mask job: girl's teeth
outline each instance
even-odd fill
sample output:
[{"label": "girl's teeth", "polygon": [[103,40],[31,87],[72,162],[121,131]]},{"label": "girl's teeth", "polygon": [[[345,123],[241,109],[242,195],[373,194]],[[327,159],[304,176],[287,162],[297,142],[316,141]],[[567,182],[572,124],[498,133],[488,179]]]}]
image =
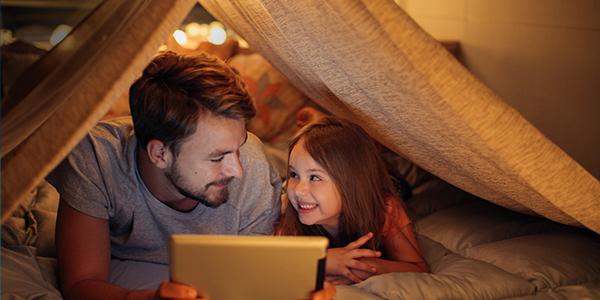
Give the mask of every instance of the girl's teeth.
[{"label": "girl's teeth", "polygon": [[300,208],[305,209],[311,209],[316,207],[318,205],[314,204],[300,204],[300,206],[299,204]]}]

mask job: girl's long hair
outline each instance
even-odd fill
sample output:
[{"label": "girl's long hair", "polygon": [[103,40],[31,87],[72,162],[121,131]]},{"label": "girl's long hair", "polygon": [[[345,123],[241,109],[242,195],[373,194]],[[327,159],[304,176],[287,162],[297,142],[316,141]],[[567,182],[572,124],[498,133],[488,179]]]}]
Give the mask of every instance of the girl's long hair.
[{"label": "girl's long hair", "polygon": [[288,156],[301,139],[307,151],[314,160],[323,167],[332,178],[341,196],[342,206],[338,228],[338,237],[333,239],[321,225],[314,225],[308,226],[300,223],[296,210],[288,203],[278,225],[277,233],[283,235],[323,235],[328,237],[330,241],[330,247],[342,247],[369,232],[374,234],[373,238],[365,245],[366,248],[382,250],[381,237],[385,219],[385,212],[386,198],[396,195],[392,181],[380,156],[376,144],[360,126],[343,119],[327,116],[301,129],[292,140],[289,149]]}]

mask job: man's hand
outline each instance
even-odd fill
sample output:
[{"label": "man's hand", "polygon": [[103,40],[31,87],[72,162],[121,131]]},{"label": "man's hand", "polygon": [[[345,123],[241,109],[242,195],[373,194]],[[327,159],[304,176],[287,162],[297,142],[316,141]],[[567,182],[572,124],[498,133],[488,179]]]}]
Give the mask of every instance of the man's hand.
[{"label": "man's hand", "polygon": [[324,283],[324,288],[318,291],[314,292],[312,296],[312,300],[328,300],[333,299],[336,293],[336,289],[334,285],[326,281]]},{"label": "man's hand", "polygon": [[[162,282],[159,288],[156,293],[156,297],[154,298],[161,299],[183,300],[202,299],[207,299],[198,297],[198,293],[193,287],[183,284],[176,283],[170,282]],[[312,294],[312,300],[328,300],[333,299],[336,293],[335,286],[328,282],[324,282],[324,288]]]},{"label": "man's hand", "polygon": [[179,300],[196,299],[202,299],[204,298],[199,298],[196,289],[188,285],[170,282],[162,282],[157,290],[156,295],[158,299],[175,299]]},{"label": "man's hand", "polygon": [[359,258],[372,257],[381,257],[381,252],[367,249],[360,249],[373,235],[372,233],[368,233],[355,241],[342,248],[337,248],[329,249],[327,254],[326,273],[328,276],[337,275],[345,277],[355,283],[362,281],[361,277],[357,276],[351,269],[354,269],[372,274],[377,271],[374,267],[366,263],[360,261]]}]

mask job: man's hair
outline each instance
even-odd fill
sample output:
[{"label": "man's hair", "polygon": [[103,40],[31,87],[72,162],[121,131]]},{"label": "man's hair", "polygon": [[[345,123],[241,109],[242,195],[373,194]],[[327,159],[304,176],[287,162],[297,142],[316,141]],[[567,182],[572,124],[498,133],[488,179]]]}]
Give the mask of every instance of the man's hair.
[{"label": "man's hair", "polygon": [[198,118],[205,113],[211,113],[217,116],[248,121],[256,114],[251,97],[248,92],[245,85],[236,71],[217,58],[204,53],[194,56],[185,56],[169,51],[157,55],[143,72],[142,76],[134,82],[129,91],[130,107],[136,136],[139,142],[139,146],[145,148],[150,140],[155,139],[162,141],[177,156],[180,143],[195,132]]},{"label": "man's hair", "polygon": [[385,218],[385,204],[386,198],[396,195],[395,189],[375,143],[365,131],[359,126],[346,120],[333,117],[325,117],[308,125],[299,131],[290,144],[289,153],[301,141],[309,154],[332,178],[341,197],[342,207],[338,229],[339,245],[333,244],[331,238],[320,224],[308,226],[300,223],[296,211],[289,202],[282,217],[278,233],[286,235],[324,235],[330,237],[330,246],[337,247],[342,247],[369,232],[374,234],[373,238],[365,245],[369,248],[382,250],[381,239]]}]

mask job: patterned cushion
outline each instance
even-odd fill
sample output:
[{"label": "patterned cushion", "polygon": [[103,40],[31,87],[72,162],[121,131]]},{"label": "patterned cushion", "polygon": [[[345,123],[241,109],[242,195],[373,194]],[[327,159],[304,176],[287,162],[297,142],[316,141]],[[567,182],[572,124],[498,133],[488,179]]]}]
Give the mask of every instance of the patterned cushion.
[{"label": "patterned cushion", "polygon": [[238,55],[233,57],[230,62],[230,65],[239,71],[250,92],[254,99],[257,110],[257,116],[253,119],[249,125],[249,130],[261,138],[264,142],[275,143],[282,141],[286,142],[295,130],[295,114],[306,102],[306,97],[292,85],[288,81],[279,71],[274,68],[259,54],[251,54],[249,55]]}]

